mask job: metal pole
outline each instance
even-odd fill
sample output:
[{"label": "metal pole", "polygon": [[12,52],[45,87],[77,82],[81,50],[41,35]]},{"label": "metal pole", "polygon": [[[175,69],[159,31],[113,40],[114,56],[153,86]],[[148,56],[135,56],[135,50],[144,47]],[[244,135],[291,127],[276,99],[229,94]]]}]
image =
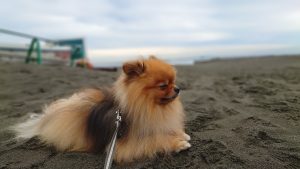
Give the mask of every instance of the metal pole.
[{"label": "metal pole", "polygon": [[39,39],[36,40],[36,44],[37,58],[37,63],[40,64],[42,63],[42,54],[41,50],[40,43]]},{"label": "metal pole", "polygon": [[28,34],[18,32],[5,29],[0,28],[0,32],[6,34],[8,34],[21,37],[33,39],[37,39],[47,42],[51,43],[55,43],[57,41],[41,37],[35,36]]}]

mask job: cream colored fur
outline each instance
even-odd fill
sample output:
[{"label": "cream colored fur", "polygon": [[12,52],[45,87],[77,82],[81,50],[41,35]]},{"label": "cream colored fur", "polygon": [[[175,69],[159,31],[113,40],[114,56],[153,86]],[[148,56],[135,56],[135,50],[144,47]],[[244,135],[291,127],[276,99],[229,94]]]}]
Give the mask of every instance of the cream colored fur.
[{"label": "cream colored fur", "polygon": [[85,129],[87,119],[90,109],[94,106],[96,102],[102,99],[102,94],[96,90],[90,89],[74,94],[70,97],[65,99],[60,99],[45,107],[43,114],[36,118],[32,118],[27,121],[16,126],[15,129],[17,133],[17,138],[30,138],[34,136],[38,136],[43,142],[50,145],[54,145],[58,150],[63,151],[87,151],[89,148],[89,141],[86,136]]}]

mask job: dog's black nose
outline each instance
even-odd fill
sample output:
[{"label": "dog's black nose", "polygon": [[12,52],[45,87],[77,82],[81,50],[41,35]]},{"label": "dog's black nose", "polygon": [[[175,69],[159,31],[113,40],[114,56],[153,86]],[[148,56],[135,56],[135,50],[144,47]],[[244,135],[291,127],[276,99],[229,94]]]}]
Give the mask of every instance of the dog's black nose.
[{"label": "dog's black nose", "polygon": [[176,87],[175,86],[174,91],[178,94],[180,92],[180,88]]}]

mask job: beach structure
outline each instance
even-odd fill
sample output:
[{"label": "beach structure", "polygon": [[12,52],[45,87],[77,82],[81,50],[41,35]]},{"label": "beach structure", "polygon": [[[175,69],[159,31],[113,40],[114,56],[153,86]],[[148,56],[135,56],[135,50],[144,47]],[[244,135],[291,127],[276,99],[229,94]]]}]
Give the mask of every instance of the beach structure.
[{"label": "beach structure", "polygon": [[[27,38],[31,40],[30,44],[25,45],[15,44],[0,44],[0,55],[2,56],[11,57],[15,59],[20,58],[25,58],[25,63],[35,62],[38,64],[42,64],[42,62],[61,63],[67,62],[71,65],[74,65],[75,61],[79,59],[84,59],[86,55],[84,43],[84,39],[80,38],[69,39],[55,40],[50,39],[18,32],[0,28],[0,33],[23,38]],[[41,43],[46,44],[42,46]]]}]

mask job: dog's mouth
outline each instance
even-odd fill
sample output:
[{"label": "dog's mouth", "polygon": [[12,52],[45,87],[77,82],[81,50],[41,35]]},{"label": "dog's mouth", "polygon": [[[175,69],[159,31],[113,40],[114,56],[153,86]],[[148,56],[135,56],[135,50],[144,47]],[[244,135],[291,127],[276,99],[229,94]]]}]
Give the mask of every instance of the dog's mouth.
[{"label": "dog's mouth", "polygon": [[173,96],[168,97],[164,97],[160,99],[160,103],[162,104],[166,104],[172,101],[176,98],[177,98],[178,94],[174,94]]}]

